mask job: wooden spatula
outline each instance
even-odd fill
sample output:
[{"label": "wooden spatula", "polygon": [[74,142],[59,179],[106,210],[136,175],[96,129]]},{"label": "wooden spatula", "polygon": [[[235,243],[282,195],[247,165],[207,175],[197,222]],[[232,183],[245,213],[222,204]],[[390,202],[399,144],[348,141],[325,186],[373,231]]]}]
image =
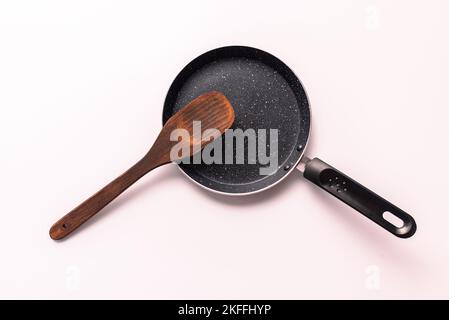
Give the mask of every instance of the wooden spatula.
[{"label": "wooden spatula", "polygon": [[198,97],[192,101],[168,120],[164,126],[155,142],[147,154],[131,168],[88,199],[63,217],[52,226],[49,233],[51,238],[55,240],[62,239],[88,220],[129,187],[143,176],[155,168],[179,159],[171,159],[170,154],[171,148],[179,141],[170,141],[170,134],[176,129],[184,129],[188,131],[191,137],[188,142],[191,154],[199,151],[213,139],[204,140],[195,136],[193,128],[193,121],[201,121],[201,130],[202,132],[208,129],[216,129],[221,133],[231,126],[234,120],[234,111],[230,103],[222,93],[216,92],[209,92]]}]

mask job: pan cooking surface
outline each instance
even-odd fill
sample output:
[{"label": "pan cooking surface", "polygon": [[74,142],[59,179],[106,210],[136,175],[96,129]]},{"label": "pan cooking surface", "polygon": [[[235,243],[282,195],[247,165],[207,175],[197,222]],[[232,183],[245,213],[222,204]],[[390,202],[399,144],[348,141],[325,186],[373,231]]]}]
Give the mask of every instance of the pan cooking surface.
[{"label": "pan cooking surface", "polygon": [[[203,93],[214,90],[223,92],[231,103],[236,113],[235,122],[232,128],[240,128],[244,130],[249,128],[258,129],[267,129],[274,128],[279,129],[279,164],[284,163],[295,144],[299,133],[299,127],[300,117],[295,96],[285,79],[274,70],[257,61],[241,58],[231,58],[209,64],[190,77],[185,83],[179,94],[175,107],[175,112],[179,110],[187,103]],[[205,178],[229,184],[238,184],[265,178],[259,174],[259,165],[237,165],[216,165],[204,166],[196,165],[195,169]]]},{"label": "pan cooking surface", "polygon": [[[260,166],[267,167],[258,163],[254,164],[247,164],[247,155],[245,155],[245,164],[185,164],[181,165],[182,170],[199,183],[213,190],[230,193],[245,193],[259,190],[273,184],[287,174],[299,159],[303,151],[297,147],[306,145],[309,129],[309,112],[307,99],[298,79],[294,75],[284,64],[272,56],[260,50],[244,47],[225,47],[202,55],[186,67],[175,80],[169,91],[164,107],[164,122],[172,115],[178,111],[191,100],[208,91],[219,91],[225,94],[235,109],[235,121],[232,128],[249,129],[266,129],[268,144],[270,129],[278,129],[278,169],[274,174],[267,176],[260,175],[259,170]],[[269,154],[269,145],[267,145],[267,154]],[[245,154],[247,149],[247,143],[245,143]]]}]

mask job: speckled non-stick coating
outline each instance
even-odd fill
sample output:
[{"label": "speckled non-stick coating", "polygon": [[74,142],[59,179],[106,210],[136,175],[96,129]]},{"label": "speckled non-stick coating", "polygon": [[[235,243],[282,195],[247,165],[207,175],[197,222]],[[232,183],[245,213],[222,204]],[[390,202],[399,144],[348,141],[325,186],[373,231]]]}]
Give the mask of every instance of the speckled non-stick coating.
[{"label": "speckled non-stick coating", "polygon": [[266,188],[276,183],[288,174],[298,162],[304,151],[310,131],[310,115],[309,104],[304,89],[295,74],[281,61],[267,52],[254,48],[238,46],[232,46],[215,49],[200,56],[187,65],[176,78],[170,88],[165,101],[163,115],[163,123],[185,105],[198,96],[209,91],[219,91],[225,94],[235,110],[235,121],[232,128],[251,129],[266,129],[268,134],[270,129],[278,129],[279,134],[278,147],[278,168],[274,174],[267,176],[260,175],[259,169],[262,164],[180,164],[181,169],[196,182],[215,191],[233,194],[252,193]]}]

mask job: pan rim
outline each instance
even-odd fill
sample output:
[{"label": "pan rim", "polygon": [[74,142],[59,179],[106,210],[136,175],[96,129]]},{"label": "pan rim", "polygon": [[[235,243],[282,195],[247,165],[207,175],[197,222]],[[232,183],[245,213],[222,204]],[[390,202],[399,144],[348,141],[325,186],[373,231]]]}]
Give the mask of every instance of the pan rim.
[{"label": "pan rim", "polygon": [[243,192],[227,192],[214,189],[202,184],[193,178],[184,171],[181,166],[177,165],[178,170],[180,170],[185,177],[201,188],[219,195],[235,197],[248,196],[256,194],[267,190],[277,185],[289,176],[296,168],[304,156],[310,139],[312,124],[312,117],[309,97],[306,89],[297,74],[285,63],[283,61],[272,54],[263,50],[254,47],[239,45],[229,45],[215,48],[202,53],[188,63],[176,76],[173,80],[165,96],[164,103],[164,107],[162,111],[162,121],[164,124],[164,111],[167,98],[173,85],[178,77],[189,64],[203,55],[216,50],[223,50],[235,48],[242,48],[260,51],[273,57],[281,62],[294,76],[299,83],[304,93],[307,102],[308,116],[308,130],[306,139],[303,147],[297,160],[284,175],[272,183],[266,186],[256,190]]}]

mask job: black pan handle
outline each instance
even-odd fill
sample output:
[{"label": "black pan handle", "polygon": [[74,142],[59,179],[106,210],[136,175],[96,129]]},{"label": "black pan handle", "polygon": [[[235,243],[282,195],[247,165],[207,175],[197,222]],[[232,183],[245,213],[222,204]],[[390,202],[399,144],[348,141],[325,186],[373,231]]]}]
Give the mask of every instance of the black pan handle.
[{"label": "black pan handle", "polygon": [[[305,164],[304,173],[304,177],[364,215],[368,218],[396,236],[402,238],[410,238],[415,232],[417,227],[413,217],[344,174],[316,157]],[[385,219],[385,215],[392,215],[401,220],[403,224],[397,226]]]}]

